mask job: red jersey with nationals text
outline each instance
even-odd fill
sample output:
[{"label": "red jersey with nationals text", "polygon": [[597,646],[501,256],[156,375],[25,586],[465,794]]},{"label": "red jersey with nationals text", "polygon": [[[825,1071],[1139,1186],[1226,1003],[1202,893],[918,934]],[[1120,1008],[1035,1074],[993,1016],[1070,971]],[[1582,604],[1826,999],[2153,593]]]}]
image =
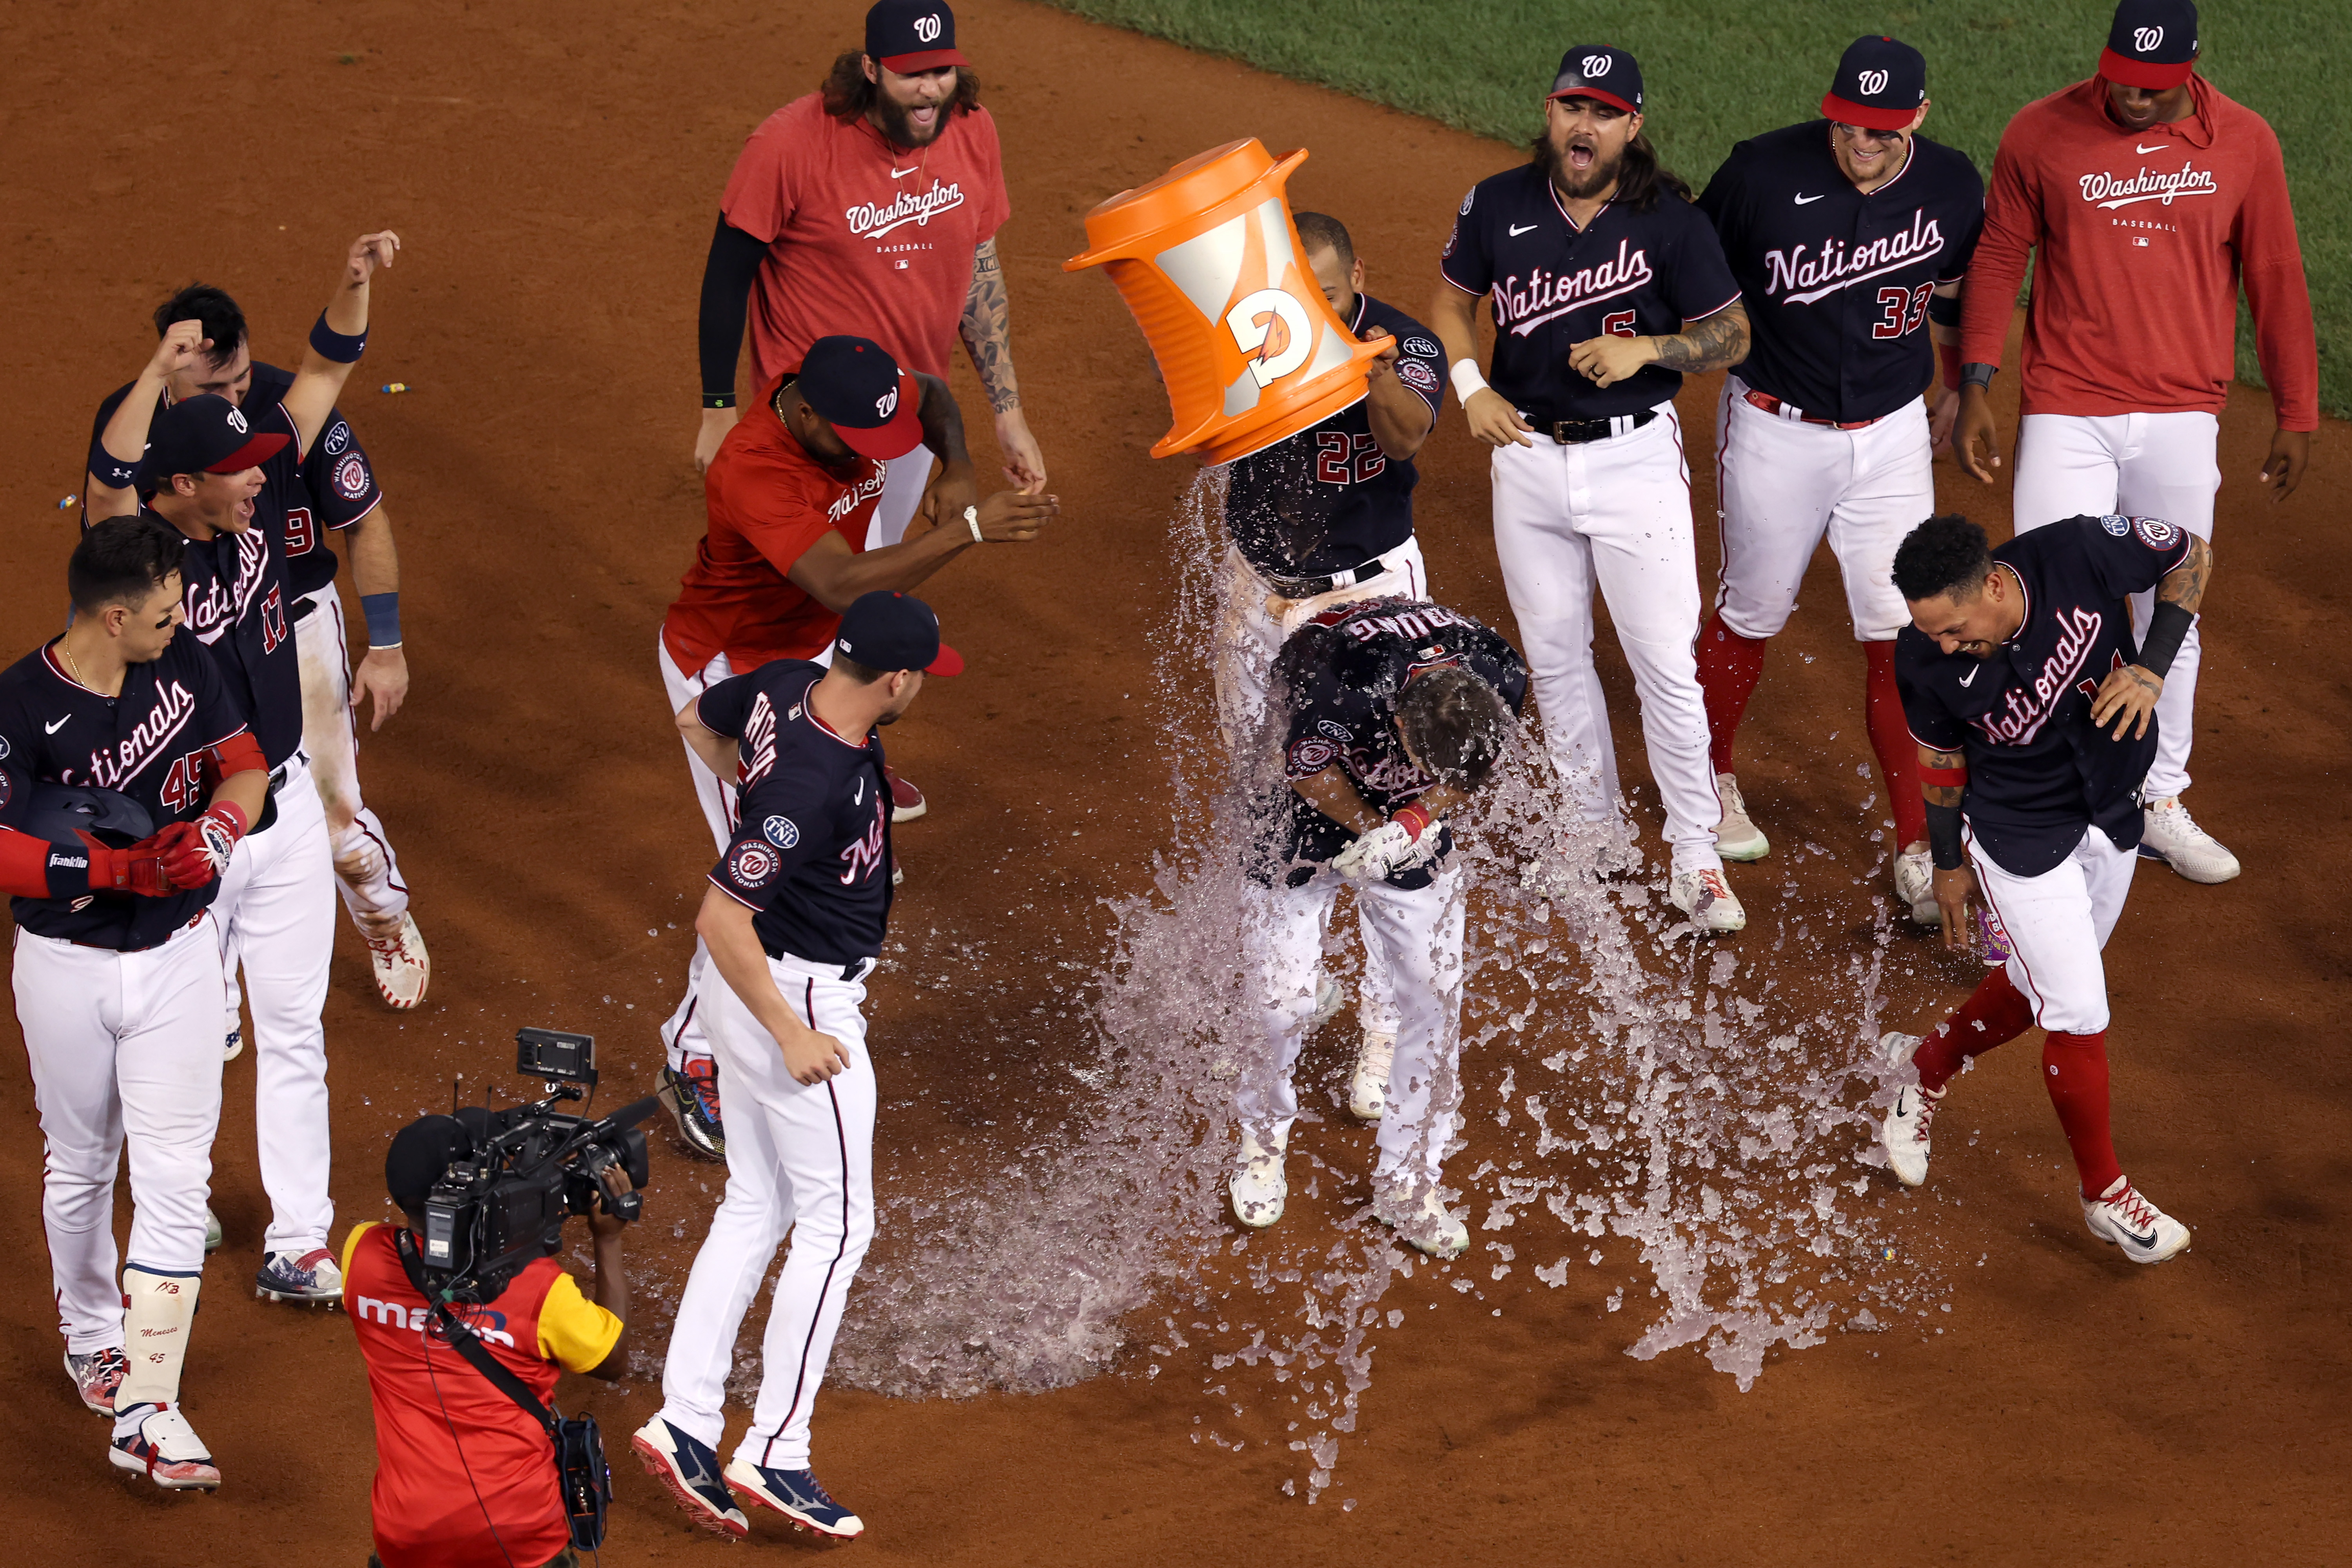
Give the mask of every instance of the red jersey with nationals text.
[{"label": "red jersey with nationals text", "polygon": [[2192,76],[2190,116],[2133,133],[2107,113],[2107,82],[2095,77],[2025,107],[2002,133],[1987,196],[1986,221],[1964,299],[1962,359],[1998,365],[2029,249],[2038,247],[2023,351],[2021,412],[2093,416],[2140,412],[2221,411],[2235,370],[2236,300],[2242,279],[2253,319],[2260,363],[2275,398],[2278,426],[2305,432],[2316,427],[2316,354],[2311,307],[2277,136],[2260,116]]},{"label": "red jersey with nationals text", "polygon": [[722,443],[706,475],[707,530],[662,628],[665,646],[682,673],[695,676],[719,653],[725,652],[734,673],[743,673],[777,658],[813,658],[828,647],[841,617],[789,580],[787,574],[804,552],[828,531],[839,532],[853,552],[860,552],[887,476],[884,464],[860,457],[856,468],[837,472],[816,460],[790,435],[773,408],[781,379],[769,384]]},{"label": "red jersey with nationals text", "polygon": [[973,251],[992,237],[1010,214],[997,132],[985,109],[950,114],[931,145],[908,153],[895,147],[862,116],[845,121],[827,114],[814,92],[776,110],[750,135],[727,184],[720,208],[728,224],[771,246],[751,292],[749,327],[755,379],[764,383],[798,365],[816,338],[841,332],[875,340],[906,369],[944,378],[971,283]]}]

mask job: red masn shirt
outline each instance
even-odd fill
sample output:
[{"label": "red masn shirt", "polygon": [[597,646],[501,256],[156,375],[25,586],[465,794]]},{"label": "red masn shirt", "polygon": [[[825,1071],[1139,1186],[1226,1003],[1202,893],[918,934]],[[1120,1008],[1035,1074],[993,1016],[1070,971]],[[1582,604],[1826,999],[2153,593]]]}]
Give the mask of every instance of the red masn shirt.
[{"label": "red masn shirt", "polygon": [[749,325],[755,380],[764,383],[798,365],[815,339],[836,332],[865,336],[880,344],[904,368],[944,378],[971,285],[974,250],[994,235],[1009,215],[997,132],[985,109],[952,114],[930,146],[909,153],[896,148],[862,116],[845,121],[824,113],[820,95],[812,93],[776,110],[750,135],[729,179],[720,207],[727,223],[771,246],[752,289]]},{"label": "red masn shirt", "polygon": [[2257,353],[2283,429],[2309,431],[2316,427],[2316,353],[2312,312],[2278,140],[2263,118],[2192,76],[2190,117],[2133,133],[2107,114],[2107,82],[2095,77],[2025,107],[2003,132],[1987,195],[1985,225],[1963,301],[1962,360],[1998,365],[2030,248],[2039,247],[2023,347],[2022,412],[2097,416],[2138,412],[2221,411],[2235,371],[2236,293],[2242,279],[2255,326]]},{"label": "red masn shirt", "polygon": [[825,650],[841,617],[789,580],[788,573],[804,552],[828,531],[839,532],[853,552],[861,552],[887,473],[882,463],[860,458],[858,468],[838,473],[814,459],[787,431],[772,405],[782,377],[770,382],[723,441],[706,474],[707,531],[662,626],[665,647],[683,674],[695,675],[722,650],[738,675],[778,658],[812,658]]}]

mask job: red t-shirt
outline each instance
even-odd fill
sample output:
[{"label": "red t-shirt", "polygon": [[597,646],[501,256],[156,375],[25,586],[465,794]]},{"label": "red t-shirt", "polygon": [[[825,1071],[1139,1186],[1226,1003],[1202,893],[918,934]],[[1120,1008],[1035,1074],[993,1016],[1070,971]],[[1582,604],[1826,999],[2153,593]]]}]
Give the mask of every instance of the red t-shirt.
[{"label": "red t-shirt", "polygon": [[[426,1338],[431,1309],[412,1286],[396,1254],[394,1227],[373,1223],[356,1228],[344,1246],[344,1303],[367,1365],[375,1419],[378,1464],[372,1494],[375,1551],[384,1568],[492,1568],[547,1563],[570,1544],[552,1442],[544,1429],[438,1337]],[[551,1397],[561,1366],[584,1372],[608,1357],[623,1329],[618,1318],[581,1296],[576,1282],[550,1257],[527,1265],[494,1301],[457,1311],[501,1363],[544,1404]]]},{"label": "red t-shirt", "polygon": [[706,473],[707,530],[662,628],[665,646],[681,671],[691,677],[723,650],[734,673],[743,673],[777,658],[813,658],[827,647],[838,627],[840,616],[790,581],[787,574],[803,554],[829,531],[840,533],[853,552],[861,552],[886,479],[886,466],[867,458],[845,477],[814,460],[787,431],[772,407],[779,377],[768,383],[722,443]]},{"label": "red t-shirt", "polygon": [[2221,411],[2235,373],[2236,300],[2242,279],[2254,323],[2259,363],[2274,395],[2279,427],[2308,431],[2316,428],[2316,351],[2310,301],[2278,140],[2263,118],[2192,76],[2190,117],[2132,133],[2106,113],[2106,82],[2095,77],[2021,109],[2002,134],[1986,197],[1986,223],[1964,295],[1961,358],[1998,365],[2030,249],[2038,248],[2023,349],[2022,412],[2095,416],[2139,412]]},{"label": "red t-shirt", "polygon": [[908,153],[896,148],[862,116],[845,122],[827,114],[814,92],[776,110],[750,135],[727,184],[720,208],[729,225],[770,244],[769,256],[756,275],[748,318],[755,381],[765,383],[799,365],[815,339],[837,332],[869,337],[904,368],[944,378],[971,283],[973,253],[1010,216],[997,133],[985,109],[952,114],[931,145]]}]

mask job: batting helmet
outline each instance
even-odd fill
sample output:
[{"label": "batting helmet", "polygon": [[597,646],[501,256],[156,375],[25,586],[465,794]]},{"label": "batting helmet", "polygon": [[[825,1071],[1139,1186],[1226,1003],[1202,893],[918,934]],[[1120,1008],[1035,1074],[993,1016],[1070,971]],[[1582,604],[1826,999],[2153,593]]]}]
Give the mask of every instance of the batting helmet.
[{"label": "batting helmet", "polygon": [[135,799],[119,792],[97,787],[39,784],[30,793],[27,814],[19,830],[37,838],[63,845],[79,845],[77,832],[88,832],[110,847],[122,848],[151,837],[156,831],[148,810]]}]

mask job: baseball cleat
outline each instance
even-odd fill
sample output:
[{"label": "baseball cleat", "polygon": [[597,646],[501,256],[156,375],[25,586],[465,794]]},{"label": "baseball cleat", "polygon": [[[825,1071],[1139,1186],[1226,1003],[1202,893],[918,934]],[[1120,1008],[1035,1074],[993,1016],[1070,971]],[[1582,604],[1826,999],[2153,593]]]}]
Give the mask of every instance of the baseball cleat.
[{"label": "baseball cleat", "polygon": [[1353,1114],[1363,1121],[1379,1121],[1383,1114],[1396,1038],[1395,1032],[1366,1029],[1362,1032],[1359,1054],[1350,1083],[1349,1109]]},{"label": "baseball cleat", "polygon": [[1240,1166],[1229,1179],[1229,1195],[1235,1219],[1249,1228],[1265,1228],[1276,1223],[1282,1216],[1288,1191],[1284,1168],[1286,1138],[1277,1138],[1270,1148],[1262,1144],[1245,1130],[1241,1137]]},{"label": "baseball cleat", "polygon": [[1675,873],[1669,886],[1670,901],[1688,915],[1701,931],[1713,934],[1736,932],[1745,929],[1745,911],[1718,867]]},{"label": "baseball cleat", "polygon": [[1905,907],[1913,922],[1930,929],[1940,929],[1942,915],[1934,892],[1932,851],[1923,850],[1898,854],[1895,861],[1894,877],[1897,902]]},{"label": "baseball cleat", "polygon": [[657,1479],[698,1527],[738,1540],[749,1536],[748,1521],[722,1480],[715,1451],[656,1415],[633,1435],[631,1445],[647,1473]]},{"label": "baseball cleat", "polygon": [[1372,1211],[1374,1217],[1398,1233],[1399,1237],[1413,1247],[1433,1258],[1448,1259],[1460,1256],[1468,1247],[1470,1238],[1466,1225],[1444,1205],[1433,1183],[1376,1183]]},{"label": "baseball cleat", "polygon": [[2202,884],[2218,884],[2238,877],[2242,868],[2235,856],[2196,824],[2187,807],[2177,799],[2146,806],[2143,816],[2144,831],[2138,852],[2142,858],[2162,861],[2187,879]]},{"label": "baseball cleat", "polygon": [[410,1010],[423,1001],[430,981],[430,959],[413,916],[404,913],[394,932],[387,938],[366,938],[375,984],[384,1004],[396,1010]]},{"label": "baseball cleat", "polygon": [[244,1047],[241,1026],[231,1028],[226,1033],[223,1058],[224,1061],[235,1060],[242,1052]]},{"label": "baseball cleat", "polygon": [[728,1488],[749,1501],[781,1513],[797,1528],[824,1538],[839,1541],[854,1540],[864,1531],[863,1520],[831,1499],[811,1470],[768,1468],[738,1458],[727,1467],[723,1478]]},{"label": "baseball cleat", "polygon": [[205,1250],[208,1253],[217,1250],[224,1244],[225,1235],[221,1221],[207,1204],[205,1211],[206,1226]]},{"label": "baseball cleat", "polygon": [[723,1162],[726,1152],[720,1099],[713,1057],[688,1055],[683,1071],[665,1065],[658,1075],[657,1097],[675,1121],[679,1137],[690,1152],[706,1159]]},{"label": "baseball cleat", "polygon": [[110,1461],[119,1468],[147,1475],[161,1488],[171,1490],[217,1490],[222,1476],[205,1445],[177,1406],[166,1404],[142,1404],[116,1415],[115,1431],[110,1446]]},{"label": "baseball cleat", "polygon": [[1930,1124],[1945,1091],[1920,1088],[1911,1060],[1923,1037],[1889,1032],[1881,1037],[1880,1047],[1890,1064],[1911,1079],[1900,1089],[1895,1104],[1882,1123],[1882,1142],[1887,1154],[1892,1173],[1905,1185],[1917,1187],[1926,1181],[1930,1153]]},{"label": "baseball cleat", "polygon": [[2083,1213],[2089,1230],[2096,1237],[2116,1244],[2129,1260],[2143,1264],[2160,1263],[2189,1248],[2191,1239],[2189,1229],[2150,1204],[2121,1175],[2095,1200],[2082,1200]]},{"label": "baseball cleat", "polygon": [[1318,1028],[1339,1012],[1346,1003],[1348,995],[1346,985],[1319,970],[1317,975],[1315,1005],[1307,1023],[1308,1031]]},{"label": "baseball cleat", "polygon": [[256,1276],[257,1298],[274,1301],[292,1301],[306,1304],[332,1304],[341,1299],[344,1281],[333,1255],[322,1247],[298,1253],[290,1250],[271,1252]]},{"label": "baseball cleat", "polygon": [[1717,851],[1726,861],[1750,862],[1763,858],[1769,852],[1769,839],[1748,816],[1735,775],[1727,773],[1715,775],[1724,814],[1717,830]]},{"label": "baseball cleat", "polygon": [[83,1354],[66,1352],[63,1363],[85,1406],[94,1413],[111,1416],[114,1413],[114,1395],[129,1369],[126,1355],[121,1347],[108,1347]]},{"label": "baseball cleat", "polygon": [[927,800],[920,789],[902,778],[886,765],[885,771],[892,799],[891,823],[895,826],[912,821],[924,816],[928,809]]}]

